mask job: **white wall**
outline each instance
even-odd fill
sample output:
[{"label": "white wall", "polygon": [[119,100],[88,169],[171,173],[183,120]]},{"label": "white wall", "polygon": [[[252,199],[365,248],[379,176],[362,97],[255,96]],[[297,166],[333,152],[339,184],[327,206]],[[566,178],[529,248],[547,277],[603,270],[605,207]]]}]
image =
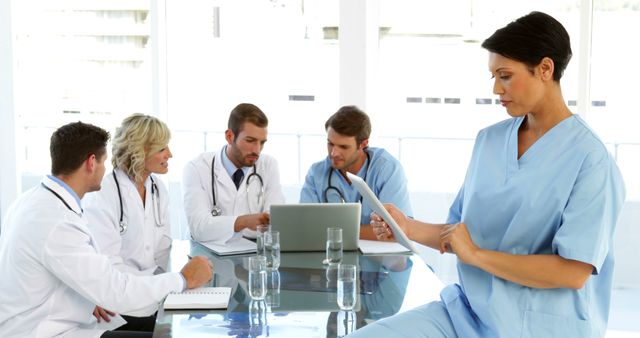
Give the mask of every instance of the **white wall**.
[{"label": "white wall", "polygon": [[0,228],[4,214],[9,206],[16,197],[20,183],[20,179],[17,174],[16,145],[16,126],[14,113],[13,86],[13,77],[14,61],[12,49],[13,39],[11,13],[11,1],[0,1],[0,155],[4,163],[0,167]]}]

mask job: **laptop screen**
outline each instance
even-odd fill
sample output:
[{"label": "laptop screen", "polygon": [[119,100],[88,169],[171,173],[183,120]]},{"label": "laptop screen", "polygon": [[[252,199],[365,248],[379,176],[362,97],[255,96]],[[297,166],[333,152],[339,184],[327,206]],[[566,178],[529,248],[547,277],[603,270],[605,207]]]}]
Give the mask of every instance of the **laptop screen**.
[{"label": "laptop screen", "polygon": [[326,229],[330,227],[339,227],[343,229],[343,251],[358,250],[358,241],[360,229],[360,211],[361,205],[357,203],[302,203],[298,204],[277,204],[271,205],[270,218],[272,229],[280,232],[280,251],[324,251],[326,243]]}]

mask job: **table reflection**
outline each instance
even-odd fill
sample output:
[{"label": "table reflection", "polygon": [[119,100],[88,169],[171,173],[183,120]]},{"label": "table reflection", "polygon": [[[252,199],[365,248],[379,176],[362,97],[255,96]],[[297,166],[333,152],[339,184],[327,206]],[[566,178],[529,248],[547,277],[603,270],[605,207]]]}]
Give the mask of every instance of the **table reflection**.
[{"label": "table reflection", "polygon": [[[417,257],[402,255],[378,256],[365,256],[355,252],[344,252],[343,262],[357,265],[357,302],[353,311],[340,311],[336,299],[337,280],[334,267],[321,264],[325,252],[291,253],[282,253],[280,269],[269,271],[267,277],[267,295],[263,301],[252,301],[247,291],[248,267],[247,263],[249,255],[220,257],[195,242],[190,242],[188,246],[175,246],[172,255],[204,255],[210,258],[214,265],[214,276],[209,286],[225,286],[233,289],[227,310],[208,310],[195,312],[181,311],[159,311],[154,337],[341,337],[371,322],[397,313],[405,303],[407,286],[411,280],[412,272],[418,267],[419,274],[424,274],[428,269]],[[414,266],[414,259],[421,263]]]}]

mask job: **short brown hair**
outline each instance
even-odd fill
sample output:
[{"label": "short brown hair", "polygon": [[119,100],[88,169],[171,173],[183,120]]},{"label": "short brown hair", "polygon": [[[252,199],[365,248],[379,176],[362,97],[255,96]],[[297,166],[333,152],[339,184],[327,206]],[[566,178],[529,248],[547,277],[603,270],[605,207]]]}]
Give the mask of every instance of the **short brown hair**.
[{"label": "short brown hair", "polygon": [[57,129],[52,135],[50,141],[51,171],[52,175],[67,175],[72,173],[78,169],[92,154],[101,159],[106,153],[106,146],[110,136],[108,132],[101,128],[93,125],[80,122],[74,122],[63,126]]},{"label": "short brown hair", "polygon": [[243,125],[245,122],[249,122],[259,127],[264,128],[268,126],[268,120],[266,116],[261,109],[254,105],[249,103],[242,103],[238,105],[231,111],[228,122],[228,127],[233,133],[235,138],[242,130]]},{"label": "short brown hair", "polygon": [[349,136],[355,136],[357,144],[358,146],[363,141],[369,138],[371,131],[371,125],[369,117],[361,110],[355,106],[343,106],[325,122],[325,131],[330,127],[339,134]]}]

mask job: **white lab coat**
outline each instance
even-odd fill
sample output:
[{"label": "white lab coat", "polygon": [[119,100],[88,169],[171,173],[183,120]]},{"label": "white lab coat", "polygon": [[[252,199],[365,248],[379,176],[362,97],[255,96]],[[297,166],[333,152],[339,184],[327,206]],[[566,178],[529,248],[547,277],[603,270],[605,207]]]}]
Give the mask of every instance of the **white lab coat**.
[{"label": "white lab coat", "polygon": [[[151,193],[151,178],[145,181],[146,193],[144,206],[133,181],[121,169],[115,169],[122,197],[123,211],[123,220],[127,226],[125,232],[121,234],[119,225],[121,208],[117,189],[112,172],[105,175],[99,191],[87,194],[82,201],[88,225],[94,236],[102,253],[109,255],[114,265],[120,270],[140,275],[152,275],[159,266],[162,272],[166,271],[171,247],[171,237],[169,219],[169,202],[167,190],[159,178],[154,177],[159,193],[156,197],[157,206],[154,206],[154,200]],[[154,209],[158,209],[158,215],[155,215]],[[156,225],[156,218],[160,225]]]},{"label": "white lab coat", "polygon": [[[262,154],[256,164],[256,172],[263,178],[265,194],[265,202],[262,210],[250,210],[246,186],[247,178],[253,169],[246,174],[240,186],[237,190],[232,179],[224,167],[221,158],[224,147],[220,151],[203,153],[186,164],[183,173],[183,184],[184,206],[191,234],[196,241],[212,241],[223,244],[234,235],[234,226],[237,216],[260,212],[268,212],[271,204],[284,203],[284,196],[281,188],[279,171],[276,159],[268,155]],[[213,207],[211,165],[214,153],[216,157],[214,173],[216,181],[215,188],[217,206],[221,208],[222,216],[212,216],[211,212]]]},{"label": "white lab coat", "polygon": [[[184,280],[177,272],[151,276],[140,276],[124,273],[114,268],[107,256],[100,254],[94,238],[87,226],[80,207],[70,193],[57,183],[45,177],[41,184],[26,192],[18,199],[6,215],[0,240],[0,336],[5,337],[98,337],[104,332],[95,328],[96,320],[92,313],[95,304],[116,312],[127,312],[159,303],[169,292],[183,290]],[[44,185],[55,191],[73,210],[69,210],[61,200],[42,186]]]},{"label": "white lab coat", "polygon": [[[82,202],[89,229],[93,234],[102,253],[108,255],[115,267],[122,271],[140,275],[152,275],[156,272],[166,272],[171,246],[171,240],[168,210],[168,192],[164,185],[158,178],[154,177],[159,192],[154,200],[151,191],[151,179],[147,178],[145,182],[146,193],[144,205],[132,180],[121,169],[115,169],[120,187],[124,212],[123,220],[127,226],[125,232],[121,234],[119,225],[120,217],[120,203],[113,173],[109,173],[104,177],[99,191],[86,194]],[[133,312],[128,312],[123,314],[134,316],[150,316],[158,310],[156,305]],[[158,222],[161,226],[156,226],[156,216]],[[154,208],[158,210],[157,216]]]}]

